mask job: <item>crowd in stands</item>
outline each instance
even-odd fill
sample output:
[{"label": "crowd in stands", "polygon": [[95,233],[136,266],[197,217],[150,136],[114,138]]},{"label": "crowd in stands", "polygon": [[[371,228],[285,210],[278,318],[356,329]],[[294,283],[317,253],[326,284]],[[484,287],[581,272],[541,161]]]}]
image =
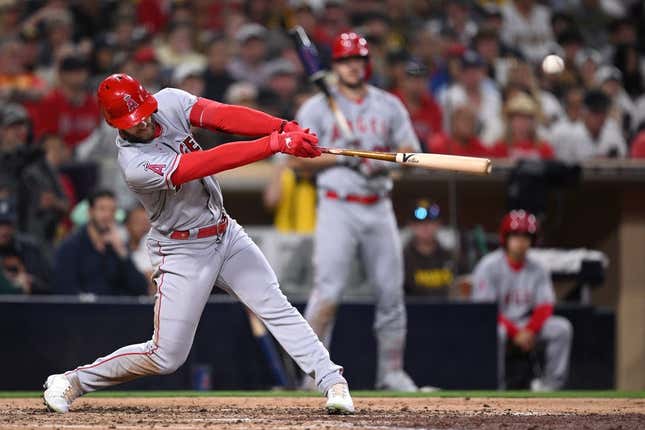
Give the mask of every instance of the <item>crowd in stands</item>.
[{"label": "crowd in stands", "polygon": [[[645,158],[645,5],[640,0],[265,0],[101,0],[89,1],[51,0],[32,1],[0,0],[0,254],[4,269],[0,275],[0,292],[49,293],[147,294],[152,267],[145,256],[146,215],[122,181],[115,159],[115,131],[102,120],[95,94],[97,84],[110,73],[125,72],[137,78],[151,93],[170,85],[221,102],[250,106],[291,120],[300,104],[314,93],[284,28],[300,24],[313,39],[324,61],[329,60],[331,40],[342,31],[352,29],[364,35],[370,46],[371,83],[397,94],[407,108],[424,151],[512,159],[538,159],[577,163],[592,158]],[[565,62],[561,73],[546,73],[540,65],[547,54],[558,54]],[[225,142],[227,137],[199,129],[197,139],[205,148]],[[421,237],[432,237],[432,226],[412,226]],[[432,283],[445,279],[421,273],[419,279]],[[413,257],[419,252],[409,247],[406,252]]]}]

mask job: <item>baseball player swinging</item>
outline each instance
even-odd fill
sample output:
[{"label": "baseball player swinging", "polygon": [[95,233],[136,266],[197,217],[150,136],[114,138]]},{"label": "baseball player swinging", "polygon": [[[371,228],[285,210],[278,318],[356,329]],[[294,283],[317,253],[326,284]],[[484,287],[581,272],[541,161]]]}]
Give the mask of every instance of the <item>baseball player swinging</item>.
[{"label": "baseball player swinging", "polygon": [[[168,87],[151,96],[134,78],[124,74],[115,74],[105,79],[99,86],[98,97],[106,122],[117,129],[118,162],[128,185],[146,209],[152,225],[147,241],[148,251],[156,269],[153,276],[157,287],[153,338],[145,343],[126,346],[92,363],[64,373],[49,376],[45,383],[44,402],[51,411],[67,412],[74,399],[86,393],[148,375],[172,373],[186,361],[200,317],[214,284],[236,297],[257,315],[304,372],[314,377],[319,390],[327,396],[326,408],[331,413],[353,413],[354,407],[341,367],[331,361],[328,352],[307,323],[281,292],[275,275],[265,258],[241,227],[224,209],[221,190],[213,174],[257,161],[279,152],[301,157],[316,157],[320,155],[315,135],[297,125],[248,108],[223,104]],[[230,143],[202,152],[191,133],[191,126],[250,136],[265,136],[253,141]]]},{"label": "baseball player swinging", "polygon": [[[400,240],[389,194],[393,184],[388,174],[388,163],[350,157],[337,157],[326,154],[316,159],[300,161],[320,170],[317,177],[319,200],[314,250],[314,287],[305,312],[305,317],[324,344],[329,345],[337,306],[348,278],[352,262],[357,253],[376,292],[376,310],[374,328],[378,345],[376,388],[403,391],[417,391],[416,385],[403,369],[403,360],[406,332],[406,315],[403,292],[403,261]],[[369,73],[369,53],[366,40],[354,32],[339,34],[334,43],[332,52],[333,70],[338,83],[330,92],[354,133],[351,137],[343,136],[323,95],[319,94],[304,103],[297,115],[298,122],[316,132],[322,146],[341,148],[351,147],[366,150],[406,152],[419,152],[419,144],[406,109],[396,97],[366,83]]]}]

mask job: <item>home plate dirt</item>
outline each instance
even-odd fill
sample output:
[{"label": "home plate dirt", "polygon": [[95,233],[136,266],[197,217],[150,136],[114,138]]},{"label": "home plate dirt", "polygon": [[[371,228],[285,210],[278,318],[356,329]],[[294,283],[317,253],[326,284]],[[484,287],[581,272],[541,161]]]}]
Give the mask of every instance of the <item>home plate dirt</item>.
[{"label": "home plate dirt", "polygon": [[70,413],[62,415],[46,412],[41,399],[0,399],[0,429],[142,429],[146,428],[254,430],[309,429],[342,430],[430,429],[610,429],[614,430],[645,429],[645,399],[594,399],[570,398],[566,399],[434,398],[355,398],[357,413],[352,416],[330,416],[323,411],[324,398],[246,398],[203,397],[199,398],[87,398],[76,400]]}]

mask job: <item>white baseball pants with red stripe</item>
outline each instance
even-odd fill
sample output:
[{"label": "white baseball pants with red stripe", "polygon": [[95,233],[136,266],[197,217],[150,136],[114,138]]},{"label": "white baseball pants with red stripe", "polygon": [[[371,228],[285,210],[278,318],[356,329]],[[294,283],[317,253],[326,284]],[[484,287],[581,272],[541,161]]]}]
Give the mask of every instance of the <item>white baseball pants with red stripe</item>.
[{"label": "white baseball pants with red stripe", "polygon": [[184,363],[189,353],[200,318],[214,284],[236,297],[256,314],[304,372],[314,377],[318,388],[324,395],[333,384],[346,382],[342,375],[342,368],[331,361],[328,352],[309,325],[281,292],[276,276],[261,252],[235,220],[231,219],[221,242],[217,243],[216,236],[192,240],[178,240],[162,239],[153,234],[148,240],[149,253],[156,270],[154,278],[158,288],[155,305],[153,338],[145,343],[126,346],[88,365],[79,367],[66,373],[67,378],[85,393],[108,387],[147,375],[172,373]]}]

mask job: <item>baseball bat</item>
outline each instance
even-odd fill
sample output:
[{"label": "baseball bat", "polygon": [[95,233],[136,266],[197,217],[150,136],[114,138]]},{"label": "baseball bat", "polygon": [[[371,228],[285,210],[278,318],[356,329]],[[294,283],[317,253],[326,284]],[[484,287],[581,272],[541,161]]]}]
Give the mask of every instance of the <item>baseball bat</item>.
[{"label": "baseball bat", "polygon": [[321,147],[321,152],[337,155],[360,157],[392,162],[408,166],[417,167],[435,170],[442,170],[483,175],[491,173],[492,163],[490,159],[474,157],[461,156],[438,154],[416,153],[394,153],[345,149],[327,148]]},{"label": "baseball bat", "polygon": [[325,97],[336,122],[339,127],[343,137],[351,141],[355,140],[354,135],[344,115],[338,106],[332,95],[326,80],[326,71],[322,67],[319,54],[315,46],[311,41],[305,31],[301,26],[296,26],[288,31],[288,33],[295,45],[299,58],[310,81],[316,85]]}]

